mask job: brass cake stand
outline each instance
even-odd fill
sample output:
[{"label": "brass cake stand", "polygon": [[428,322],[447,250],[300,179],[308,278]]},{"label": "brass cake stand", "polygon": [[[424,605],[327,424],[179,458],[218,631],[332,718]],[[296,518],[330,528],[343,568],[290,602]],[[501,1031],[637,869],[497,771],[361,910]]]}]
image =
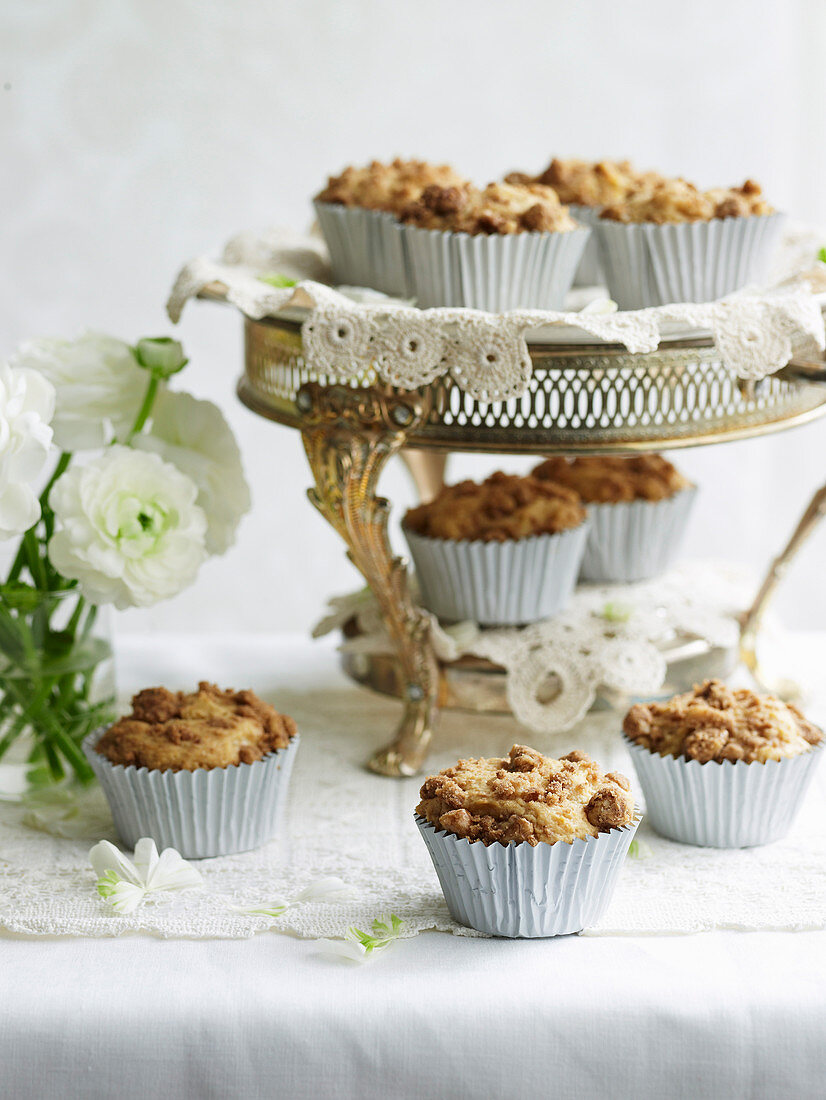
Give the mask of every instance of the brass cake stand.
[{"label": "brass cake stand", "polygon": [[[710,339],[673,341],[648,354],[631,354],[619,345],[530,345],[533,373],[527,393],[521,398],[485,405],[464,392],[447,375],[412,392],[384,384],[368,366],[357,382],[319,376],[304,360],[300,324],[286,319],[245,320],[245,368],[237,395],[253,412],[300,431],[315,483],[308,493],[314,505],[342,537],[350,558],[374,592],[397,654],[395,682],[404,705],[402,720],[391,742],[369,760],[370,769],[389,776],[409,776],[419,771],[427,755],[444,681],[430,643],[427,615],[411,600],[405,560],[393,554],[386,529],[390,503],[376,493],[379,477],[388,460],[402,449],[422,495],[428,497],[441,485],[445,456],[452,451],[547,455],[557,453],[630,453],[701,445],[761,435],[809,422],[826,412],[825,364],[792,362],[779,373],[758,382],[740,382],[727,370]],[[745,638],[753,638],[770,590],[748,618]],[[206,288],[201,297],[223,299],[221,289]]]}]

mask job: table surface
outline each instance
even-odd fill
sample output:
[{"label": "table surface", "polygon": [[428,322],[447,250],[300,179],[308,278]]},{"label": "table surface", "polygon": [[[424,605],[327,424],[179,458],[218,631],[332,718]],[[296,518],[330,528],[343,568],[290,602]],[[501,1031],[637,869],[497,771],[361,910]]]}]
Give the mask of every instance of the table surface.
[{"label": "table surface", "polygon": [[[403,941],[360,967],[328,956],[317,943],[268,932],[245,941],[166,941],[140,936],[106,940],[0,937],[0,1098],[227,1097],[490,1098],[516,1094],[558,1097],[747,1098],[823,1097],[826,1074],[826,932],[770,933],[713,932],[695,936],[560,939],[537,941],[484,940],[429,933]],[[249,638],[243,646],[226,637],[198,645],[200,674],[230,682],[248,670]],[[126,691],[158,677],[158,640],[131,639],[119,646],[119,680]],[[170,684],[186,671],[187,639],[166,639],[162,645]],[[826,635],[799,641],[809,656],[826,653]],[[335,656],[328,653],[330,676],[335,676]]]}]

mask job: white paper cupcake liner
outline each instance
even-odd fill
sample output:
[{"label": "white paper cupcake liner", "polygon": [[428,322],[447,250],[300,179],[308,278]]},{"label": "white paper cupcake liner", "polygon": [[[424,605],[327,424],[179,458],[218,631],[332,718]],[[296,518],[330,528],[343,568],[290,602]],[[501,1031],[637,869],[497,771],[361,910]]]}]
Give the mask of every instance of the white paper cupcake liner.
[{"label": "white paper cupcake liner", "polygon": [[403,527],[418,578],[422,604],[441,619],[448,621],[472,620],[483,625],[515,625],[537,621],[559,612],[567,605],[576,583],[588,531],[588,520],[576,527],[556,534],[545,534],[501,542],[488,542],[480,540],[454,540],[425,537]]},{"label": "white paper cupcake liner", "polygon": [[784,837],[790,828],[820,761],[822,745],[799,755],[765,763],[723,762],[700,762],[672,756],[662,756],[624,737],[644,794],[647,819],[654,829],[664,837],[687,844],[723,848],[740,848],[766,844]]},{"label": "white paper cupcake liner", "polygon": [[600,212],[602,208],[578,204],[569,204],[568,208],[575,221],[591,230],[591,235],[585,245],[573,282],[573,286],[585,286],[604,285],[605,277],[602,267],[600,256],[599,247],[593,230],[599,220]]},{"label": "white paper cupcake liner", "polygon": [[480,841],[470,842],[435,827],[417,814],[415,821],[427,846],[453,920],[491,935],[513,938],[550,937],[578,932],[597,923],[609,905],[627,851],[641,819],[639,814],[632,825],[567,844],[494,843],[487,847]]},{"label": "white paper cupcake liner", "polygon": [[773,214],[720,219],[680,224],[625,224],[603,219],[596,220],[594,230],[609,292],[621,310],[628,310],[673,303],[714,301],[763,278],[780,233],[784,215]]},{"label": "white paper cupcake liner", "polygon": [[277,833],[284,808],[292,769],[300,738],[296,734],[286,748],[276,751],[253,763],[221,768],[172,771],[115,765],[94,749],[103,732],[99,730],[84,739],[83,750],[99,780],[109,804],[117,831],[123,842],[131,849],[141,837],[151,837],[160,849],[173,846],[185,858],[205,858],[250,850],[271,840]]},{"label": "white paper cupcake liner", "polygon": [[665,571],[677,557],[697,492],[693,486],[679,491],[669,498],[659,501],[640,500],[588,505],[589,531],[580,571],[580,580],[607,583],[628,583],[650,579]]},{"label": "white paper cupcake liner", "polygon": [[521,308],[561,309],[591,232],[586,227],[562,232],[470,235],[401,225],[400,230],[412,293],[420,308],[443,307],[462,307],[497,312]]},{"label": "white paper cupcake liner", "polygon": [[369,287],[394,296],[408,296],[409,288],[398,221],[389,213],[315,201],[314,206],[330,257],[333,279],[336,284]]}]

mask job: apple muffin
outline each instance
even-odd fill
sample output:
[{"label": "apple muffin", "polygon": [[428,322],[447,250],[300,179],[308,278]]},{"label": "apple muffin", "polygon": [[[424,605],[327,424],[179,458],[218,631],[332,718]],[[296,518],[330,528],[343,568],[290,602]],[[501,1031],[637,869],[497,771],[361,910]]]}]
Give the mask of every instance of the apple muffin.
[{"label": "apple muffin", "polygon": [[467,182],[449,165],[434,165],[425,161],[396,159],[389,164],[373,161],[365,167],[348,166],[338,176],[330,176],[327,184],[315,197],[316,202],[387,212],[397,213],[417,198],[429,186],[448,187],[463,187]]}]

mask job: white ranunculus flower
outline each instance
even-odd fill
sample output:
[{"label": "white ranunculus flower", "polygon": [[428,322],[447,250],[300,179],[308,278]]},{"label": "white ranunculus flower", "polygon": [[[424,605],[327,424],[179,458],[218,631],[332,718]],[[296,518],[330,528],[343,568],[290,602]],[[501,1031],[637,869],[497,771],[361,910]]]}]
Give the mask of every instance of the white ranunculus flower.
[{"label": "white ranunculus flower", "polygon": [[110,336],[94,332],[85,332],[75,339],[42,338],[23,343],[11,361],[16,365],[36,370],[51,382],[56,392],[56,406],[53,426],[55,442],[64,451],[96,449],[114,439],[125,440],[136,418],[149,382],[149,374],[138,366],[127,343]]},{"label": "white ranunculus flower", "polygon": [[10,538],[23,533],[40,519],[40,505],[33,484],[42,470],[52,442],[52,430],[49,425],[54,411],[54,389],[42,376],[34,372],[0,363],[0,539]]},{"label": "white ranunculus flower", "polygon": [[111,603],[120,610],[135,606],[147,606],[176,594],[192,582],[205,558],[206,515],[196,502],[197,486],[190,478],[157,455],[115,445],[89,464],[71,467],[54,485],[49,499],[57,520],[57,530],[49,545],[49,560],[64,577],[78,579],[82,593],[93,603]]},{"label": "white ranunculus flower", "polygon": [[209,554],[222,554],[232,545],[240,518],[250,509],[250,492],[244,476],[238,445],[220,409],[209,401],[197,399],[186,393],[164,391],[159,394],[153,407],[151,431],[134,438],[133,446],[156,453],[188,475],[199,488],[198,503],[205,511],[208,523],[206,545]]}]

